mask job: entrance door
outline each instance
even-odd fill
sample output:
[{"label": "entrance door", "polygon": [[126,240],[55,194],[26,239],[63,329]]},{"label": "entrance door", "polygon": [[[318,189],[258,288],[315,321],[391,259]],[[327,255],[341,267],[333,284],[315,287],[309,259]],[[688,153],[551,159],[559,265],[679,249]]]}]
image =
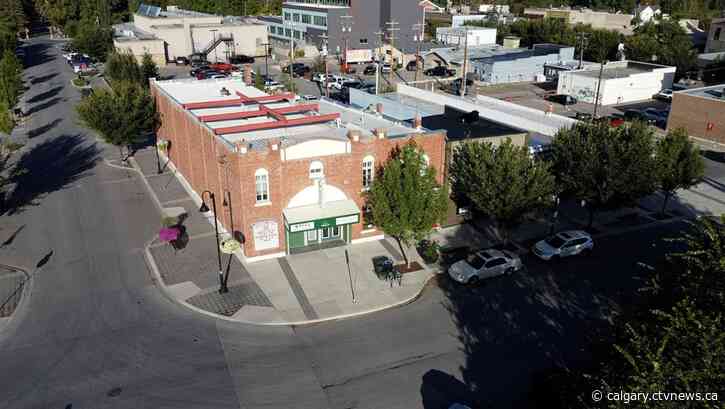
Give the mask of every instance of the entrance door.
[{"label": "entrance door", "polygon": [[334,227],[330,227],[324,228],[322,230],[322,240],[327,240],[338,239],[340,236],[340,229],[339,225]]}]

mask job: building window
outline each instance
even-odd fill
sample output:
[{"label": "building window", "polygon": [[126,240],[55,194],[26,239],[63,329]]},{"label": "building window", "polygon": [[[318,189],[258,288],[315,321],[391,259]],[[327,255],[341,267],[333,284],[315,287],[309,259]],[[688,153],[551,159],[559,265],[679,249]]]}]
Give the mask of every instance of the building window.
[{"label": "building window", "polygon": [[288,21],[291,20],[291,14],[286,12],[284,14],[284,20]]},{"label": "building window", "polygon": [[302,23],[307,24],[311,24],[311,16],[307,14],[302,14],[301,19]]},{"label": "building window", "polygon": [[322,162],[318,161],[314,161],[310,163],[309,173],[309,177],[312,179],[320,179],[325,176],[324,175],[324,166]]},{"label": "building window", "polygon": [[300,22],[300,14],[295,13],[294,15],[293,13],[293,21],[296,22]]},{"label": "building window", "polygon": [[290,29],[285,29],[285,36],[289,38],[292,36],[292,30]]},{"label": "building window", "polygon": [[362,185],[365,190],[369,189],[371,186],[373,178],[374,158],[371,156],[367,156],[363,159],[362,166]]},{"label": "building window", "polygon": [[301,32],[296,30],[294,30],[294,38],[297,39],[301,39]]},{"label": "building window", "polygon": [[359,41],[361,45],[367,45],[368,43],[368,39],[366,38],[361,38]]},{"label": "building window", "polygon": [[713,40],[717,41],[720,40],[722,29],[721,27],[717,27],[714,33]]},{"label": "building window", "polygon": [[313,16],[314,25],[325,27],[327,26],[327,20],[325,16]]},{"label": "building window", "polygon": [[255,172],[256,194],[256,203],[264,203],[269,201],[269,186],[268,171],[265,169],[259,169]]}]

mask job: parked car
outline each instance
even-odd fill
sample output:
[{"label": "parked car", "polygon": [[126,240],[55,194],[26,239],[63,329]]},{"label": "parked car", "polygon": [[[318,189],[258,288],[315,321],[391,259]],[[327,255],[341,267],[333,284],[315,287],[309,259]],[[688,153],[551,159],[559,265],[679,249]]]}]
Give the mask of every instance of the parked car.
[{"label": "parked car", "polygon": [[433,68],[430,68],[424,71],[424,74],[428,76],[441,77],[449,77],[455,75],[455,71],[447,68],[441,65],[438,66]]},{"label": "parked car", "polygon": [[303,76],[305,73],[310,72],[310,67],[307,66],[302,63],[293,63],[295,64],[288,65],[282,68],[282,72],[286,73],[290,73],[290,69],[291,69],[293,74],[299,76]]},{"label": "parked car", "polygon": [[581,121],[590,121],[593,119],[593,115],[591,113],[581,112],[576,112],[574,118]]},{"label": "parked car", "polygon": [[459,261],[455,263],[448,269],[448,273],[451,278],[458,282],[466,284],[474,284],[483,279],[506,274],[506,276],[521,269],[523,265],[519,256],[512,252],[505,250],[502,251],[490,249],[477,252],[472,254],[464,260]]},{"label": "parked car", "polygon": [[196,77],[198,73],[204,71],[211,70],[211,67],[208,65],[201,65],[203,66],[198,66],[190,70],[190,76],[195,77]]},{"label": "parked car", "polygon": [[552,95],[547,98],[549,101],[558,103],[562,105],[568,106],[569,105],[574,105],[578,102],[576,98],[570,95],[562,94],[554,94],[556,95]]},{"label": "parked car", "polygon": [[177,65],[189,65],[190,62],[188,58],[183,56],[178,56],[177,58],[176,56],[175,63]]},{"label": "parked car", "polygon": [[228,63],[218,62],[213,64],[209,66],[213,69],[222,73],[228,73],[235,70],[239,69],[233,65]]},{"label": "parked car", "polygon": [[274,80],[269,78],[265,78],[264,85],[265,89],[269,91],[273,91],[283,89],[284,87],[283,85],[278,82]]},{"label": "parked car", "polygon": [[624,112],[624,119],[627,121],[641,121],[651,125],[651,124],[655,124],[656,120],[649,117],[642,111],[634,109],[629,109]]},{"label": "parked car", "polygon": [[654,96],[655,99],[659,99],[665,101],[671,102],[672,100],[673,90],[671,89],[664,89],[658,93]]},{"label": "parked car", "polygon": [[234,55],[229,58],[229,63],[234,64],[251,64],[255,62],[255,59],[252,57],[244,55]]},{"label": "parked car", "polygon": [[222,78],[227,77],[222,73],[212,69],[208,69],[210,70],[205,70],[197,72],[196,77],[199,80],[214,78]]},{"label": "parked car", "polygon": [[533,253],[543,260],[549,260],[572,256],[592,251],[594,247],[594,243],[592,238],[587,232],[579,230],[571,230],[558,233],[536,243],[533,248]]},{"label": "parked car", "polygon": [[331,89],[335,89],[340,90],[342,89],[342,85],[343,83],[351,81],[351,78],[335,75],[333,75],[332,78],[328,79],[328,82],[327,87]]},{"label": "parked car", "polygon": [[610,127],[618,127],[623,125],[626,121],[623,114],[614,113],[607,117]]},{"label": "parked car", "polygon": [[406,66],[406,71],[417,71],[418,67],[418,65],[416,61],[414,60],[410,61],[409,61]]},{"label": "parked car", "polygon": [[669,111],[665,110],[661,110],[656,108],[651,107],[645,109],[642,111],[649,121],[654,121],[654,125],[661,127],[665,127],[668,117]]},{"label": "parked car", "polygon": [[319,98],[317,96],[313,95],[301,95],[300,98],[301,100],[309,102],[312,101],[317,101]]},{"label": "parked car", "polygon": [[376,66],[374,65],[367,65],[363,71],[364,76],[365,75],[375,75],[376,73]]}]

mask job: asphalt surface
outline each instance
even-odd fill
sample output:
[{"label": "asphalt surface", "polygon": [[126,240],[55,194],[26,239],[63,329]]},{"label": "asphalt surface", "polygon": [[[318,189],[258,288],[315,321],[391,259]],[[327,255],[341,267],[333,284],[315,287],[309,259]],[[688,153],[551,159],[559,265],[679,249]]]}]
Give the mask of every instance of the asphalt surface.
[{"label": "asphalt surface", "polygon": [[477,402],[476,408],[524,408],[531,375],[541,369],[586,359],[586,341],[593,327],[604,328],[619,304],[632,298],[639,283],[636,261],[651,262],[664,252],[659,240],[683,227],[677,223],[598,241],[595,255],[549,264],[526,258],[527,271],[468,288],[444,279],[427,289],[419,300],[407,306],[357,319],[296,328],[271,328],[247,326],[200,316],[163,297],[144,263],[141,248],[156,232],[160,219],[137,174],[105,165],[102,158],[116,158],[117,150],[98,142],[92,134],[79,127],[72,108],[81,96],[69,84],[72,74],[51,42],[35,38],[30,45],[26,75],[32,136],[19,163],[30,171],[16,178],[18,188],[7,216],[26,226],[15,241],[35,267],[26,301],[0,335],[0,408],[222,408],[337,409],[360,408],[401,409],[445,409],[452,401]]}]

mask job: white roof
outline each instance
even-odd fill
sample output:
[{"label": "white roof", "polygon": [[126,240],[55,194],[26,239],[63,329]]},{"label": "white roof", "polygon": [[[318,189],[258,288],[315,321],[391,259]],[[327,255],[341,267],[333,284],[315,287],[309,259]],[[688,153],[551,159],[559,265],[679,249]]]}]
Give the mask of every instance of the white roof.
[{"label": "white roof", "polygon": [[351,215],[360,213],[359,209],[353,200],[342,200],[324,203],[321,207],[319,204],[283,209],[283,213],[288,224],[293,224],[333,217]]}]

